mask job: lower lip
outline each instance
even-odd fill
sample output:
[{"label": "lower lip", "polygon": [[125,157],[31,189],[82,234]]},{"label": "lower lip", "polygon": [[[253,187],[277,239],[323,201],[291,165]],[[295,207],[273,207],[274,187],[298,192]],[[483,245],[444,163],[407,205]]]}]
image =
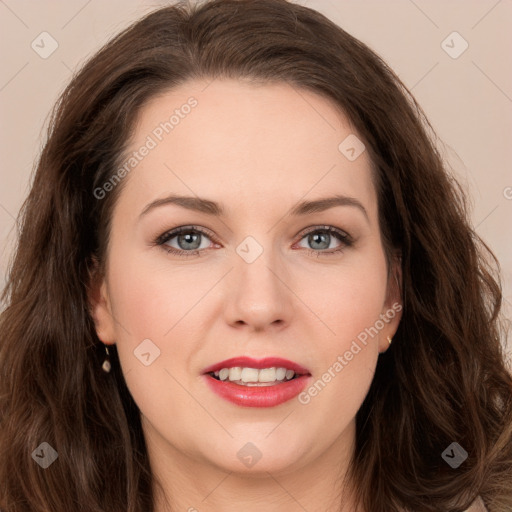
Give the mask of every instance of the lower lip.
[{"label": "lower lip", "polygon": [[212,391],[226,400],[236,405],[250,407],[271,407],[279,405],[292,399],[298,395],[306,386],[310,375],[304,375],[282,383],[266,386],[245,386],[236,384],[229,381],[221,381],[214,378],[208,374],[204,375]]}]

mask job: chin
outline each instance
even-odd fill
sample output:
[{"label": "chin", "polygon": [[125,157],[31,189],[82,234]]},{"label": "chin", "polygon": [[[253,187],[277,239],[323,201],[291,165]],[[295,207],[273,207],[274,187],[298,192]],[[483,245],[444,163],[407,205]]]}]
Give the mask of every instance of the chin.
[{"label": "chin", "polygon": [[301,467],[306,463],[304,455],[304,445],[291,443],[281,438],[276,438],[272,441],[263,437],[257,439],[244,436],[244,440],[232,439],[226,444],[222,446],[216,444],[215,453],[209,452],[207,456],[211,463],[223,471],[236,473],[244,476],[267,477],[269,472],[273,474],[280,473],[285,474]]}]

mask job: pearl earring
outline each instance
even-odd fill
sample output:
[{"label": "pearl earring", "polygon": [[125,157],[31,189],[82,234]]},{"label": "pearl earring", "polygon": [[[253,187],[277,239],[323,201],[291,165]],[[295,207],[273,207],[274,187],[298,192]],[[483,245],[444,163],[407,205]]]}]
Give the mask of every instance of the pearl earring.
[{"label": "pearl earring", "polygon": [[111,369],[111,365],[109,357],[109,352],[107,347],[105,345],[106,357],[102,365],[102,369],[107,373],[109,373]]}]

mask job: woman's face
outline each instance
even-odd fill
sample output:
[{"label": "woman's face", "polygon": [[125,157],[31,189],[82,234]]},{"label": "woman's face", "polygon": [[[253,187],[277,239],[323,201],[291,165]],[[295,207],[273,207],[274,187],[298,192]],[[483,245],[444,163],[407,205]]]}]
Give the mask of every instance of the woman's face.
[{"label": "woman's face", "polygon": [[[332,448],[349,449],[353,440],[356,414],[371,384],[379,353],[386,350],[401,318],[394,278],[389,278],[379,227],[376,192],[372,182],[369,157],[349,124],[327,99],[285,84],[257,85],[228,80],[215,80],[211,83],[195,81],[153,99],[142,111],[131,144],[132,158],[118,174],[124,186],[113,213],[105,280],[96,288],[94,314],[98,336],[106,343],[115,343],[127,385],[141,412],[144,429],[151,453],[215,466],[228,472],[288,471],[306,466],[328,452],[340,455]],[[257,362],[222,362],[236,357],[286,359],[261,363],[266,368],[299,365],[307,374],[288,383],[271,381],[282,378],[283,370],[257,371]],[[245,385],[218,380],[204,371],[221,362],[219,377],[246,380]],[[340,200],[329,207],[307,203],[336,197]],[[183,234],[163,235],[179,227],[189,227]],[[172,196],[188,196],[180,202],[165,199]],[[108,194],[115,184],[103,188]],[[249,385],[256,378],[262,385]]]}]

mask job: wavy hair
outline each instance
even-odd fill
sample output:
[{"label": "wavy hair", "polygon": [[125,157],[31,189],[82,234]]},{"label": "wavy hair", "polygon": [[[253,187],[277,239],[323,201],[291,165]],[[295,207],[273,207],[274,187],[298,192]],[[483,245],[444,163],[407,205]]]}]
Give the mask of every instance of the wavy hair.
[{"label": "wavy hair", "polygon": [[[116,36],[82,66],[62,94],[52,112],[46,140],[33,175],[30,192],[20,211],[18,243],[8,270],[0,324],[0,505],[3,512],[100,511],[153,512],[155,483],[150,467],[138,410],[126,386],[114,347],[110,375],[101,371],[103,345],[97,337],[88,300],[90,280],[104,272],[112,209],[124,183],[99,201],[92,192],[115,175],[140,112],[150,99],[194,79],[236,78],[261,83],[284,82],[329,98],[350,120],[369,151],[378,198],[379,220],[387,255],[401,253],[403,316],[392,347],[379,357],[374,380],[356,419],[356,449],[349,468],[359,502],[367,511],[463,511],[479,494],[491,512],[512,511],[512,378],[500,340],[507,337],[499,314],[502,300],[498,260],[470,226],[466,197],[440,156],[435,133],[412,94],[377,54],[318,12],[283,0],[213,0],[190,6],[183,3],[154,10]],[[43,471],[31,456],[42,442],[48,442],[58,452],[58,461]],[[453,441],[468,451],[468,458],[455,471],[440,456]]]}]

